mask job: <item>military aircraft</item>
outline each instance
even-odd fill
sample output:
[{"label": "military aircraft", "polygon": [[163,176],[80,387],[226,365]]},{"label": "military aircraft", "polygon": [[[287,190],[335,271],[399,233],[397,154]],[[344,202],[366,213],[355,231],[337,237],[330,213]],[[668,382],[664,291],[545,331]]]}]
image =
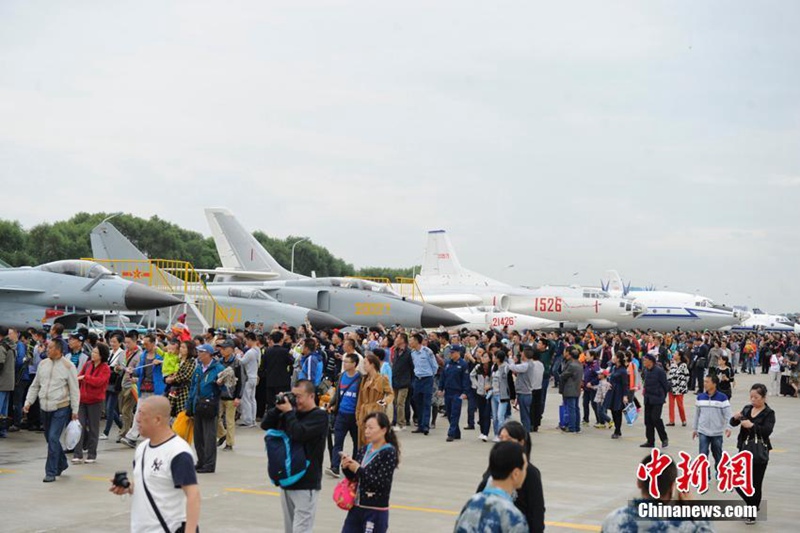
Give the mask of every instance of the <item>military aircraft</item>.
[{"label": "military aircraft", "polygon": [[633,289],[628,285],[623,284],[621,277],[616,271],[612,270],[606,272],[607,280],[600,283],[609,294],[626,298],[645,307],[646,311],[634,319],[623,321],[619,326],[625,329],[649,329],[663,332],[672,331],[679,328],[684,331],[701,330],[716,330],[724,327],[737,325],[747,317],[747,313],[714,303],[710,298],[701,295],[672,291],[643,290]]},{"label": "military aircraft", "polygon": [[[743,332],[752,331],[764,331],[788,333],[796,333],[800,334],[800,325],[794,322],[785,316],[769,314],[755,307],[741,323],[735,325],[723,327],[723,331]],[[747,311],[743,309],[736,309],[745,312]]]},{"label": "military aircraft", "polygon": [[[208,284],[207,288],[219,306],[223,307],[235,327],[243,327],[245,321],[261,322],[268,326],[283,323],[297,327],[307,322],[315,329],[340,328],[348,325],[333,315],[299,306],[283,304],[256,288],[238,285],[222,285]],[[108,221],[104,221],[92,230],[91,239],[93,254],[96,259],[111,260],[110,266],[121,272],[125,261],[137,260],[146,261],[147,257]],[[162,274],[167,284],[172,287],[180,287],[185,282],[167,272]],[[117,260],[119,265],[112,261]]]},{"label": "military aircraft", "polygon": [[40,327],[48,323],[59,322],[69,329],[74,328],[80,319],[93,314],[92,311],[142,311],[173,306],[182,302],[175,297],[121,278],[100,264],[82,260],[60,260],[33,267],[5,268],[0,269],[0,324],[14,328]]},{"label": "military aircraft", "polygon": [[[279,301],[328,312],[353,325],[366,326],[397,324],[414,328],[428,328],[456,326],[464,322],[461,318],[434,305],[405,299],[384,285],[361,279],[336,277],[311,278],[287,271],[267,251],[241,224],[229,210],[222,208],[210,208],[205,211],[224,270],[239,270],[237,275],[217,275],[209,287],[216,285],[245,284],[259,288]],[[276,273],[279,279],[270,281],[252,281],[247,273],[251,271]]]},{"label": "military aircraft", "polygon": [[591,324],[595,328],[614,328],[623,320],[631,319],[644,311],[642,307],[624,299],[611,297],[608,293],[598,290],[588,290],[578,287],[544,286],[533,288],[512,286],[471,271],[461,266],[449,237],[444,230],[429,231],[427,244],[421,272],[414,278],[426,301],[449,308],[478,305],[492,305],[504,311],[537,317],[559,323],[560,327],[575,328]]},{"label": "military aircraft", "polygon": [[551,320],[505,311],[493,306],[478,306],[474,307],[454,308],[448,309],[466,322],[460,327],[472,330],[480,330],[485,331],[490,329],[501,330],[506,327],[510,330],[524,331],[529,330],[554,329],[560,327],[559,323]]}]

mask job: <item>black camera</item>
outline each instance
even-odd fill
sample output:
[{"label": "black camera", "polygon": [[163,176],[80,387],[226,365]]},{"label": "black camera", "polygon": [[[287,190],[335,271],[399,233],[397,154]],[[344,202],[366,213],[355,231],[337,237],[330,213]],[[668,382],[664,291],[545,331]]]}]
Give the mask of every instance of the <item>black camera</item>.
[{"label": "black camera", "polygon": [[119,471],[115,473],[112,483],[114,486],[126,489],[130,488],[130,483],[126,471]]},{"label": "black camera", "polygon": [[296,407],[296,399],[295,395],[291,392],[284,392],[276,395],[275,402],[276,405],[282,404],[287,401],[294,407]]}]

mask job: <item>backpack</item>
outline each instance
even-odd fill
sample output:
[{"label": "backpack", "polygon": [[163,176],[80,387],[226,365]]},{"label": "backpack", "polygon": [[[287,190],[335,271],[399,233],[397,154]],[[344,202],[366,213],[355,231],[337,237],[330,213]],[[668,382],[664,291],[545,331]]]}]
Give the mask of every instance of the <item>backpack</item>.
[{"label": "backpack", "polygon": [[265,432],[265,442],[268,464],[268,476],[275,486],[286,488],[298,482],[307,472],[310,462],[306,457],[305,450],[302,444],[292,442],[287,434],[283,430],[270,429]]}]

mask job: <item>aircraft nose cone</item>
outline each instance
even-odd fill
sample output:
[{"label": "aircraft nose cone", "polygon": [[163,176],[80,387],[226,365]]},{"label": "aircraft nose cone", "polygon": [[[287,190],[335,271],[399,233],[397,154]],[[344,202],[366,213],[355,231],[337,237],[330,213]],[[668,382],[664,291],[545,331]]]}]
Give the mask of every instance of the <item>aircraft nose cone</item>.
[{"label": "aircraft nose cone", "polygon": [[126,308],[130,310],[149,310],[177,305],[181,303],[179,299],[172,295],[155,290],[138,283],[133,283],[126,289],[124,298]]},{"label": "aircraft nose cone", "polygon": [[333,315],[315,310],[309,310],[307,314],[307,318],[313,329],[317,330],[328,329],[343,328],[349,325]]},{"label": "aircraft nose cone", "polygon": [[456,326],[465,323],[465,320],[450,312],[430,304],[424,303],[421,315],[421,327],[425,328],[448,327]]}]

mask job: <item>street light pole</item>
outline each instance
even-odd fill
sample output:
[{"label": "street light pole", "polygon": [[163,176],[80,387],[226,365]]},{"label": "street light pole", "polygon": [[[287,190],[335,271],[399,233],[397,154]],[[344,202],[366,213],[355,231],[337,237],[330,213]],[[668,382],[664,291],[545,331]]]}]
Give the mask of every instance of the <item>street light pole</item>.
[{"label": "street light pole", "polygon": [[294,263],[295,247],[302,242],[308,241],[310,239],[307,237],[293,243],[291,250],[291,267],[290,269],[293,274],[294,271]]}]

